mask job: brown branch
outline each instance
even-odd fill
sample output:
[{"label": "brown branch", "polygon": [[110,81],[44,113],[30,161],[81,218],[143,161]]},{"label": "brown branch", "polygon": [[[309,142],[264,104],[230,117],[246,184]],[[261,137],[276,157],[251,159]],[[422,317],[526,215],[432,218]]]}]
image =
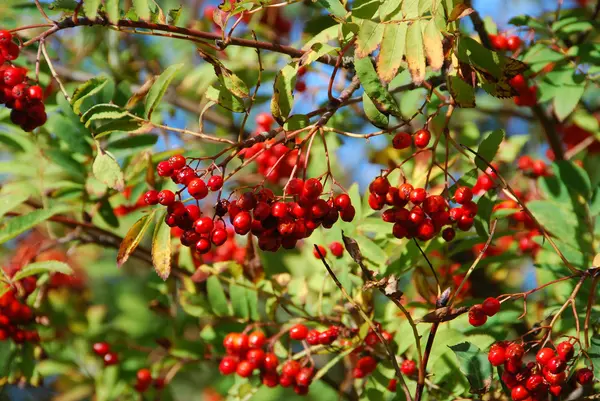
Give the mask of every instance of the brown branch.
[{"label": "brown branch", "polygon": [[[484,23],[479,14],[476,10],[469,15],[469,16],[474,26],[475,31],[477,32],[480,38],[482,45],[489,49],[492,49],[491,41],[490,40],[489,35],[486,30]],[[465,0],[465,5],[472,8],[471,0]]]}]

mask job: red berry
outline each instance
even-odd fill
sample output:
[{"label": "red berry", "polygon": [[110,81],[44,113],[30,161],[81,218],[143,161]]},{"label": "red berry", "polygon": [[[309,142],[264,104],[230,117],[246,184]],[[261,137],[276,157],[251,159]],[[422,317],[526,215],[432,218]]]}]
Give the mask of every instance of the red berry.
[{"label": "red berry", "polygon": [[104,342],[98,342],[93,344],[93,350],[95,354],[102,357],[108,353],[110,352],[110,346],[108,343]]},{"label": "red berry", "polygon": [[511,390],[511,398],[515,401],[522,401],[528,398],[530,395],[526,388],[522,385],[518,385]]},{"label": "red berry", "polygon": [[558,356],[551,359],[547,362],[545,366],[548,370],[550,373],[557,374],[563,372],[566,368],[566,364],[564,360],[563,360]]},{"label": "red berry", "polygon": [[507,359],[508,359],[516,361],[521,361],[525,353],[525,351],[522,345],[517,343],[512,343],[507,347],[506,351],[506,355]]},{"label": "red berry", "polygon": [[512,389],[518,385],[519,383],[515,376],[515,375],[512,374],[506,371],[504,371],[501,378],[502,382],[505,384],[508,389]]},{"label": "red berry", "polygon": [[527,83],[525,77],[521,74],[519,74],[509,80],[509,84],[514,88],[520,91],[525,88],[527,88]]},{"label": "red berry", "polygon": [[[327,253],[326,249],[322,245],[318,245],[318,248],[321,254],[325,257]],[[314,254],[315,258],[319,259],[322,257],[318,254],[320,253],[314,248],[313,249],[313,256]]]},{"label": "red berry", "polygon": [[237,364],[236,372],[238,376],[245,378],[249,377],[252,373],[254,371],[255,367],[251,362],[244,360],[240,361],[238,365]]},{"label": "red berry", "polygon": [[308,333],[308,329],[305,325],[301,324],[297,324],[289,330],[289,334],[291,339],[301,341],[305,339]]},{"label": "red berry", "polygon": [[385,196],[390,188],[390,184],[387,178],[382,177],[378,177],[370,184],[369,188],[371,192],[381,196]]},{"label": "red berry", "polygon": [[485,313],[484,313],[481,305],[474,305],[469,309],[468,316],[469,322],[472,326],[477,327],[481,326],[486,323],[487,319],[487,317]]},{"label": "red berry", "polygon": [[220,229],[215,229],[212,234],[211,236],[211,240],[214,245],[219,246],[223,245],[227,240],[228,236],[226,230]]},{"label": "red berry", "polygon": [[168,161],[162,161],[158,163],[157,168],[157,172],[159,176],[164,177],[170,177],[173,173],[174,170]]},{"label": "red berry", "polygon": [[275,372],[263,372],[261,376],[261,380],[263,384],[264,385],[271,388],[276,387],[279,383],[279,375]]},{"label": "red berry", "polygon": [[536,392],[544,388],[545,385],[543,376],[538,374],[534,374],[528,377],[525,384],[527,390],[532,392]]},{"label": "red berry", "polygon": [[208,194],[208,189],[204,181],[200,178],[196,178],[191,180],[188,184],[188,191],[190,195],[196,199],[201,199],[205,198]]},{"label": "red berry", "polygon": [[9,42],[11,42],[13,37],[9,30],[0,30],[0,46],[4,46]]},{"label": "red berry", "polygon": [[342,211],[347,210],[351,205],[351,200],[348,194],[341,194],[337,196],[336,196],[334,200],[334,205],[337,210]]},{"label": "red berry", "polygon": [[304,92],[306,89],[306,85],[305,81],[301,80],[298,80],[295,85],[295,90],[299,92]]},{"label": "red berry", "polygon": [[487,297],[482,304],[482,307],[485,314],[490,317],[495,315],[500,309],[501,305],[500,303],[497,299],[492,297]]},{"label": "red berry", "polygon": [[150,205],[154,205],[158,204],[159,201],[158,196],[158,191],[154,190],[150,190],[146,192],[144,196],[144,200],[145,204]]},{"label": "red berry", "polygon": [[277,357],[274,353],[267,353],[264,358],[263,361],[263,368],[268,371],[275,371],[279,365],[279,361]]},{"label": "red berry", "polygon": [[280,218],[280,219],[286,217],[288,214],[288,206],[286,203],[282,202],[275,202],[271,207],[270,213],[275,217]]},{"label": "red berry", "polygon": [[264,360],[265,356],[265,352],[261,349],[259,348],[255,348],[249,350],[246,355],[246,360],[252,363],[255,367],[260,368],[262,367]]},{"label": "red berry", "polygon": [[553,349],[549,348],[542,348],[537,352],[536,356],[536,360],[540,365],[545,366],[548,362],[550,360],[555,357],[555,353]]},{"label": "red berry", "polygon": [[112,352],[109,352],[105,354],[103,358],[105,367],[106,366],[110,366],[115,365],[119,363],[118,355],[116,353]]},{"label": "red berry", "polygon": [[306,340],[309,345],[316,345],[320,344],[320,342],[319,337],[321,333],[317,330],[316,329],[312,329],[307,333]]},{"label": "red berry", "polygon": [[354,206],[350,205],[345,210],[341,211],[340,216],[341,220],[345,222],[350,222],[354,219],[356,212]]},{"label": "red berry", "polygon": [[308,386],[304,386],[296,385],[294,387],[294,392],[298,395],[306,395],[309,391],[309,390]]},{"label": "red berry", "polygon": [[388,384],[387,387],[388,390],[392,392],[396,392],[397,384],[397,379],[391,379]]},{"label": "red berry", "polygon": [[512,36],[508,37],[506,41],[506,46],[509,51],[513,51],[513,52],[519,49],[522,43],[520,38],[517,36]]},{"label": "red berry", "polygon": [[354,367],[352,371],[352,377],[356,379],[361,379],[367,376],[367,373],[361,369],[357,367]]},{"label": "red berry", "polygon": [[422,188],[415,188],[410,192],[409,199],[413,204],[417,205],[421,203],[425,200],[427,196],[427,192]]},{"label": "red berry", "polygon": [[426,129],[422,129],[422,130],[417,131],[414,136],[414,143],[416,147],[421,149],[426,148],[430,141],[431,137],[431,136],[430,132]]},{"label": "red berry", "polygon": [[551,394],[557,397],[561,394],[562,390],[562,386],[560,385],[552,385],[551,387],[550,385],[549,391]]},{"label": "red berry", "polygon": [[401,365],[400,369],[402,373],[403,374],[407,376],[412,376],[416,373],[417,369],[416,366],[416,362],[412,360],[404,360]]},{"label": "red berry", "polygon": [[175,195],[172,191],[168,190],[161,190],[158,194],[158,200],[161,205],[168,206],[172,205],[175,201]]},{"label": "red berry", "polygon": [[293,376],[280,375],[279,382],[280,386],[286,388],[291,386],[295,384],[295,377]]},{"label": "red berry", "polygon": [[506,359],[506,351],[504,347],[498,344],[494,344],[490,349],[489,353],[488,354],[488,359],[490,363],[494,366],[499,366],[505,363]]},{"label": "red berry", "polygon": [[456,189],[454,196],[456,202],[460,204],[464,204],[471,201],[473,197],[473,194],[471,189],[467,187],[460,187]]},{"label": "red berry", "polygon": [[206,216],[198,219],[194,222],[194,229],[197,233],[202,234],[207,234],[211,233],[214,227],[214,225],[213,221],[210,217]]},{"label": "red berry", "polygon": [[385,198],[381,196],[374,193],[371,193],[368,198],[368,203],[372,210],[381,210],[385,204]]},{"label": "red berry", "polygon": [[181,169],[186,166],[186,160],[184,156],[180,154],[176,154],[178,155],[171,156],[168,160],[168,162],[171,166],[173,170],[177,170]]},{"label": "red berry", "polygon": [[257,115],[255,120],[257,125],[258,125],[265,130],[265,131],[270,129],[270,127],[275,121],[271,114],[264,112],[262,112]]},{"label": "red berry", "polygon": [[153,385],[157,390],[161,390],[165,388],[166,383],[164,378],[156,378],[154,381]]},{"label": "red berry", "polygon": [[149,369],[143,368],[138,370],[136,375],[137,379],[137,383],[147,388],[152,382],[152,375]]},{"label": "red berry", "polygon": [[507,40],[505,36],[501,34],[495,35],[491,35],[490,33],[490,40],[493,48],[501,51],[506,50],[507,46]]},{"label": "red berry", "polygon": [[4,70],[3,79],[5,85],[11,88],[23,82],[26,76],[26,73],[24,69],[17,67],[11,66]]},{"label": "red berry", "polygon": [[423,241],[427,241],[433,238],[435,234],[435,228],[433,223],[431,219],[426,219],[418,226],[417,231],[417,238]]},{"label": "red berry", "polygon": [[578,370],[577,370],[575,375],[576,379],[577,382],[582,385],[590,384],[593,380],[594,376],[593,372],[590,369],[586,368],[582,368]]},{"label": "red berry", "polygon": [[412,223],[416,225],[420,225],[425,219],[425,215],[423,211],[419,206],[416,206],[411,209],[409,216],[409,219]]},{"label": "red berry", "polygon": [[314,178],[310,178],[304,183],[304,187],[302,193],[303,196],[309,199],[313,200],[317,198],[321,195],[323,188],[322,184],[318,179]]},{"label": "red berry", "polygon": [[313,368],[302,368],[298,373],[296,376],[296,381],[297,385],[304,387],[308,387],[312,381],[313,376],[314,372]]},{"label": "red berry", "polygon": [[574,348],[572,344],[567,341],[566,341],[559,343],[556,348],[556,350],[558,357],[562,360],[566,362],[570,360],[574,355]]},{"label": "red berry", "polygon": [[453,227],[446,227],[442,232],[442,238],[447,242],[448,242],[452,241],[455,237],[456,233]]},{"label": "red berry", "polygon": [[298,178],[293,178],[288,183],[286,189],[285,187],[286,194],[293,195],[299,195],[302,193],[304,186],[304,182],[302,179]]},{"label": "red berry", "polygon": [[247,234],[250,231],[252,219],[250,215],[247,211],[243,211],[238,213],[233,220],[233,225],[236,233],[243,235]]},{"label": "red berry", "polygon": [[409,133],[405,132],[401,132],[397,134],[393,137],[392,143],[394,148],[397,149],[404,149],[410,147],[412,140],[411,136]]},{"label": "red berry", "polygon": [[343,256],[344,249],[343,245],[339,242],[337,241],[333,241],[329,246],[329,248],[331,252],[335,257],[339,258]]},{"label": "red berry", "polygon": [[565,370],[559,373],[553,373],[549,371],[547,367],[543,367],[542,372],[546,380],[551,386],[560,385],[565,382],[566,376]]},{"label": "red berry", "polygon": [[367,374],[369,374],[374,371],[377,365],[377,362],[375,358],[371,356],[365,356],[363,357],[357,361],[356,367],[361,370]]},{"label": "red berry", "polygon": [[248,344],[249,348],[253,349],[256,348],[262,348],[266,341],[266,337],[264,333],[261,331],[254,331],[248,335]]},{"label": "red berry", "polygon": [[207,183],[208,188],[212,191],[217,191],[221,189],[223,185],[223,178],[220,176],[215,175],[210,177]]},{"label": "red berry", "polygon": [[31,100],[37,100],[42,101],[43,99],[43,90],[40,86],[36,85],[32,85],[34,86],[30,86],[27,90],[27,97]]},{"label": "red berry", "polygon": [[294,377],[300,372],[301,368],[301,367],[300,363],[294,360],[289,360],[284,363],[282,367],[282,375],[290,377]]}]

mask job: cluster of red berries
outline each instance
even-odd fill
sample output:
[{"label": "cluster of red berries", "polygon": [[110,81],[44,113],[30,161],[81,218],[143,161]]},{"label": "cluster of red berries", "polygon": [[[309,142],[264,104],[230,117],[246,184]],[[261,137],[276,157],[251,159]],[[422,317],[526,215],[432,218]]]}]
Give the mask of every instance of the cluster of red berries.
[{"label": "cluster of red berries", "polygon": [[490,34],[489,37],[490,41],[494,49],[500,51],[507,51],[515,52],[521,47],[522,43],[521,39],[517,36],[513,35],[509,36],[504,35],[503,33],[496,34],[498,35]]},{"label": "cluster of red berries", "polygon": [[[142,193],[138,198],[134,204],[123,204],[118,206],[113,209],[114,214],[117,216],[124,216],[146,206],[145,197]],[[128,201],[130,201],[132,189],[131,187],[126,187],[123,192],[124,198]]]},{"label": "cluster of red berries", "polygon": [[94,353],[103,359],[104,366],[108,366],[117,365],[119,362],[119,358],[116,353],[111,351],[111,348],[109,344],[105,342],[98,342],[94,343],[92,348]]},{"label": "cluster of red berries", "polygon": [[136,377],[136,382],[134,388],[137,392],[141,393],[146,392],[152,384],[156,390],[162,390],[165,386],[165,382],[164,378],[159,377],[153,379],[152,374],[149,369],[145,368],[137,370]]},{"label": "cluster of red berries", "polygon": [[537,85],[529,86],[526,79],[523,75],[519,74],[512,78],[509,83],[519,94],[513,98],[515,105],[520,106],[530,107],[534,106],[537,102]]},{"label": "cluster of red berries", "polygon": [[395,149],[405,149],[411,146],[413,142],[416,147],[420,149],[423,149],[427,147],[430,141],[431,137],[431,133],[426,129],[421,129],[414,134],[414,138],[409,132],[400,132],[396,134],[392,140],[392,144]]},{"label": "cluster of red berries", "polygon": [[[539,401],[548,400],[550,394],[558,397],[562,392],[568,376],[567,371],[569,361],[574,357],[574,347],[569,341],[559,343],[555,350],[551,348],[542,348],[537,352],[535,360],[525,365],[522,360],[525,355],[524,347],[520,344],[500,342],[491,346],[488,355],[488,359],[493,366],[499,366],[503,365],[504,369],[501,379],[507,388],[511,390],[511,396],[514,401],[522,401],[526,400]],[[593,372],[587,368],[581,368],[575,374],[575,380],[582,385],[590,384],[593,380]]]},{"label": "cluster of red berries", "polygon": [[[306,395],[315,373],[313,368],[295,360],[288,360],[281,365],[277,356],[271,352],[266,352],[262,349],[267,343],[267,339],[263,331],[254,331],[248,335],[241,333],[228,333],[223,342],[227,355],[220,361],[219,368],[222,375],[229,375],[235,373],[242,378],[250,377],[257,369],[260,373],[260,377],[263,384],[268,387],[275,387],[279,385],[283,387],[293,387],[295,392],[300,395]],[[303,325],[295,325],[289,331],[290,338],[297,341],[308,340],[309,329]]]},{"label": "cluster of red berries", "polygon": [[32,131],[46,123],[47,117],[43,100],[44,96],[43,89],[37,85],[30,86],[27,81],[27,69],[4,63],[11,62],[17,59],[20,53],[20,48],[13,40],[13,36],[8,30],[0,30],[0,104],[5,104],[8,108],[12,109],[10,117],[12,122],[16,125],[20,126],[24,131]]},{"label": "cluster of red berries", "polygon": [[[593,135],[592,133],[575,124],[571,124],[566,126],[561,126],[557,129],[561,135],[564,142],[568,150],[572,149],[588,138]],[[596,140],[586,148],[588,153],[596,154],[600,152],[600,141]],[[598,115],[596,118],[598,119]]]},{"label": "cluster of red berries", "polygon": [[[462,206],[450,208],[449,202],[441,195],[431,195],[423,188],[414,188],[410,183],[405,183],[397,187],[391,186],[387,178],[379,176],[369,186],[370,194],[368,200],[370,207],[375,210],[381,210],[385,205],[392,206],[381,214],[383,221],[393,224],[392,233],[397,238],[417,238],[423,241],[430,240],[441,231],[444,226],[456,224],[457,228],[463,231],[467,231],[472,227],[477,210],[477,204],[472,201],[473,193],[469,187],[460,187],[455,190],[454,201]],[[445,241],[452,241],[456,234],[453,227],[446,227],[442,232],[442,236]],[[409,203],[413,206],[406,208]]]},{"label": "cluster of red berries", "polygon": [[[341,258],[343,256],[344,248],[344,247],[341,242],[335,241],[331,243],[330,243],[328,247],[332,254],[337,258]],[[321,254],[322,254],[324,258],[327,254],[327,252],[326,248],[321,245],[318,245],[319,250]],[[315,258],[320,259],[320,256],[316,249],[313,249],[313,254]]]},{"label": "cluster of red berries", "polygon": [[30,307],[21,301],[35,291],[36,287],[36,277],[28,277],[16,283],[14,287],[9,290],[0,297],[0,341],[11,339],[17,344],[22,344],[26,342],[36,343],[40,340],[38,331],[29,327],[34,321],[34,316]]},{"label": "cluster of red berries", "polygon": [[303,78],[307,71],[307,70],[306,66],[300,66],[297,72],[297,80],[295,85],[295,89],[296,91],[301,93],[305,91],[307,86],[305,81]]},{"label": "cluster of red berries", "polygon": [[517,166],[522,172],[528,176],[535,178],[549,176],[551,173],[546,163],[542,160],[533,160],[529,155],[525,155],[520,157],[517,161]]},{"label": "cluster of red berries", "polygon": [[477,327],[481,326],[486,323],[488,317],[492,317],[499,312],[501,305],[499,301],[495,298],[489,297],[481,304],[474,305],[469,309],[468,316],[469,322],[472,326]]}]

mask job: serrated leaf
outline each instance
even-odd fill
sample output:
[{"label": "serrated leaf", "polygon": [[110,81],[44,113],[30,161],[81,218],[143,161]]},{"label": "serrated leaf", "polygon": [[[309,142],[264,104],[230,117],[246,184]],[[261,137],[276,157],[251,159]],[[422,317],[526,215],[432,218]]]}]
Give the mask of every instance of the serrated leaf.
[{"label": "serrated leaf", "polygon": [[24,278],[31,276],[38,275],[44,273],[60,273],[64,274],[69,275],[73,274],[73,271],[69,265],[63,262],[52,260],[49,261],[37,262],[29,264],[18,271],[13,277],[13,281],[18,281]]},{"label": "serrated leaf", "polygon": [[114,104],[100,104],[93,106],[89,109],[82,115],[81,120],[88,128],[91,122],[96,120],[113,119],[120,119],[127,116],[128,112],[124,110],[119,106]]},{"label": "serrated leaf", "polygon": [[249,96],[248,88],[244,81],[242,80],[235,74],[223,65],[220,60],[213,56],[198,49],[198,53],[202,58],[213,66],[215,73],[221,84],[222,88],[225,88],[235,96],[242,99]]},{"label": "serrated leaf", "polygon": [[12,210],[23,203],[29,198],[29,194],[25,193],[9,193],[11,194],[6,194],[0,197],[0,219],[8,212]]},{"label": "serrated leaf", "polygon": [[406,48],[405,52],[408,66],[412,81],[416,84],[422,83],[425,77],[425,71],[426,67],[422,29],[422,25],[420,19],[410,24],[407,31],[406,44]]},{"label": "serrated leaf", "polygon": [[133,0],[133,6],[138,17],[143,20],[148,20],[150,17],[150,11],[149,7],[148,0]]},{"label": "serrated leaf", "polygon": [[105,8],[107,16],[110,22],[114,24],[119,22],[120,16],[119,0],[106,0],[105,4]]},{"label": "serrated leaf", "polygon": [[435,71],[440,70],[443,64],[444,58],[441,36],[439,29],[437,28],[435,20],[432,19],[428,22],[427,22],[423,31],[423,42],[426,56],[430,66]]},{"label": "serrated leaf", "polygon": [[159,277],[165,281],[169,277],[171,270],[171,231],[169,226],[164,223],[164,213],[160,215],[160,216],[156,224],[152,241],[152,259],[155,270]]},{"label": "serrated leaf", "polygon": [[178,8],[170,9],[168,12],[168,24],[171,25],[177,25],[178,22],[182,12],[182,8],[181,4]]},{"label": "serrated leaf", "polygon": [[205,317],[210,315],[210,306],[204,294],[193,294],[186,291],[180,291],[179,296],[179,302],[184,312],[192,316],[199,317]]},{"label": "serrated leaf", "polygon": [[448,76],[448,89],[454,100],[460,107],[467,108],[471,108],[475,107],[475,88],[467,83],[458,76]]},{"label": "serrated leaf", "polygon": [[61,206],[45,210],[41,209],[30,212],[28,214],[14,217],[8,219],[4,219],[4,223],[0,227],[0,245],[14,238],[28,230],[45,221],[55,215],[66,211],[70,208],[65,206]]},{"label": "serrated leaf", "polygon": [[129,257],[135,250],[143,238],[145,233],[153,220],[155,211],[142,217],[131,226],[120,245],[117,256],[117,266],[120,267],[127,261]]},{"label": "serrated leaf", "polygon": [[474,12],[474,9],[470,7],[466,4],[461,2],[461,3],[456,4],[455,6],[450,13],[450,14],[447,21],[452,22],[465,17],[469,15]]},{"label": "serrated leaf", "polygon": [[468,342],[464,342],[449,347],[455,354],[459,362],[460,369],[467,378],[474,393],[478,393],[490,387],[492,374],[492,368],[485,353],[480,350],[477,346]]},{"label": "serrated leaf", "polygon": [[375,105],[368,96],[366,92],[363,92],[362,99],[363,97],[363,108],[366,116],[373,125],[379,128],[386,129],[389,124],[389,120],[388,116],[380,112]]},{"label": "serrated leaf", "polygon": [[355,56],[361,58],[366,57],[378,47],[382,40],[384,29],[384,25],[365,19],[363,20],[358,20],[359,30],[356,41],[355,47]]},{"label": "serrated leaf", "polygon": [[284,129],[287,131],[294,131],[303,128],[307,127],[310,123],[309,119],[306,115],[302,114],[295,114],[288,118],[284,125]]},{"label": "serrated leaf", "polygon": [[249,312],[248,305],[246,297],[246,289],[238,284],[231,283],[230,288],[230,297],[233,311],[234,315],[247,321],[249,317]]},{"label": "serrated leaf", "polygon": [[347,13],[347,11],[339,0],[317,0],[317,2],[320,6],[324,8],[331,14],[335,16],[340,18],[344,18]]},{"label": "serrated leaf", "polygon": [[212,309],[215,314],[220,317],[229,315],[229,307],[225,293],[223,288],[219,280],[216,276],[212,276],[207,279],[207,292],[208,300]]},{"label": "serrated leaf", "polygon": [[489,166],[484,161],[491,163],[496,154],[505,135],[504,131],[500,129],[493,131],[489,134],[486,137],[480,144],[477,152],[480,157],[476,157],[475,160],[477,167],[484,171]]},{"label": "serrated leaf", "polygon": [[558,96],[554,96],[553,103],[554,113],[559,121],[564,121],[575,109],[579,103],[585,91],[585,85],[575,86],[570,86],[566,85],[561,87]]},{"label": "serrated leaf", "polygon": [[136,130],[141,127],[141,121],[137,120],[127,117],[121,119],[112,121],[102,125],[94,130],[94,138],[98,139],[114,132],[131,132]]},{"label": "serrated leaf", "polygon": [[83,4],[83,9],[85,13],[86,17],[93,21],[95,21],[101,2],[101,0],[86,0]]},{"label": "serrated leaf", "polygon": [[242,100],[238,98],[233,95],[227,90],[217,89],[211,86],[205,91],[205,97],[209,100],[213,102],[218,104],[228,110],[233,112],[242,113],[246,111],[246,108]]},{"label": "serrated leaf", "polygon": [[100,92],[108,82],[108,77],[95,77],[78,86],[73,95],[71,99],[71,103],[73,110],[76,114],[81,114],[81,107],[84,101],[88,98]]},{"label": "serrated leaf", "polygon": [[273,96],[271,102],[271,112],[279,124],[283,125],[290,113],[294,103],[293,92],[296,80],[298,67],[298,62],[293,62],[281,68],[275,79],[273,86]]},{"label": "serrated leaf", "polygon": [[387,113],[398,116],[400,115],[400,111],[396,101],[386,88],[381,83],[370,58],[366,57],[364,58],[355,59],[355,69],[361,83],[365,91],[378,109],[383,113]]},{"label": "serrated leaf", "polygon": [[406,24],[386,24],[384,30],[380,51],[377,61],[377,71],[380,78],[386,82],[390,82],[396,75],[403,59],[406,46],[406,36],[408,25]]},{"label": "serrated leaf", "polygon": [[120,191],[124,189],[125,184],[123,174],[119,165],[113,157],[101,149],[100,148],[98,154],[95,159],[92,168],[95,177],[110,188]]},{"label": "serrated leaf", "polygon": [[168,87],[171,82],[175,77],[176,73],[183,67],[183,64],[177,64],[169,67],[157,78],[145,99],[145,114],[146,118],[150,118],[153,112],[158,106]]}]

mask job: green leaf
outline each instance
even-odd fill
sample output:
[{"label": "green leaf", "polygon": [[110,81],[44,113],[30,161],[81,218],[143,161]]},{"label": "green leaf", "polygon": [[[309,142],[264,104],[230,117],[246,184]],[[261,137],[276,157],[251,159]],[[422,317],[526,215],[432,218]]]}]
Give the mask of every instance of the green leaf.
[{"label": "green leaf", "polygon": [[400,116],[400,111],[396,101],[387,89],[381,83],[370,58],[366,57],[364,58],[355,59],[355,69],[362,86],[369,97],[380,112],[384,113],[388,113],[396,116]]},{"label": "green leaf", "polygon": [[477,346],[468,342],[464,342],[450,347],[458,359],[460,365],[460,369],[467,378],[472,388],[472,391],[477,393],[490,387],[492,374],[492,369],[491,365],[487,359],[486,353],[482,352]]},{"label": "green leaf", "polygon": [[12,210],[23,203],[29,198],[29,194],[25,193],[9,193],[11,194],[6,194],[0,197],[0,219],[8,212]]},{"label": "green leaf", "polygon": [[213,311],[216,315],[221,317],[229,315],[229,307],[225,293],[223,288],[219,280],[216,276],[210,276],[207,281],[207,290],[208,300]]},{"label": "green leaf", "polygon": [[229,91],[221,89],[217,89],[211,86],[206,89],[205,95],[207,99],[216,103],[228,110],[235,112],[242,113],[246,111],[246,108],[242,100],[231,94]]},{"label": "green leaf", "polygon": [[405,52],[409,70],[414,83],[419,84],[424,80],[426,71],[426,65],[421,21],[417,20],[408,27],[406,38],[406,48]]},{"label": "green leaf", "polygon": [[168,24],[171,25],[177,25],[178,22],[180,18],[182,11],[182,7],[181,4],[178,8],[170,9],[168,12]]},{"label": "green leaf", "polygon": [[147,94],[145,101],[145,116],[149,119],[154,111],[158,106],[168,87],[171,82],[175,77],[177,73],[185,64],[177,64],[169,67],[158,77]]},{"label": "green leaf", "polygon": [[114,189],[118,191],[123,191],[125,186],[123,174],[119,165],[113,157],[101,149],[99,147],[99,152],[94,161],[92,168],[95,177],[110,188]]},{"label": "green leaf", "polygon": [[72,270],[69,265],[63,262],[51,260],[52,261],[48,261],[38,262],[32,263],[26,266],[17,272],[13,278],[13,281],[18,281],[24,278],[31,276],[38,275],[44,273],[60,273],[68,275],[74,274]]},{"label": "green leaf", "polygon": [[593,335],[590,340],[590,346],[587,351],[589,356],[592,361],[594,368],[594,377],[596,378],[600,377],[600,335]]},{"label": "green leaf", "polygon": [[136,152],[142,149],[150,147],[156,144],[158,140],[158,136],[154,134],[141,134],[137,135],[133,135],[124,137],[119,139],[115,141],[109,142],[106,146],[107,150],[115,152],[126,152],[124,151]]},{"label": "green leaf", "polygon": [[246,297],[246,288],[234,283],[230,283],[230,297],[233,311],[234,315],[247,321],[249,317],[249,312],[248,305]]},{"label": "green leaf", "polygon": [[[535,200],[527,203],[528,207],[540,224],[557,238],[566,243],[579,250],[578,238],[582,236],[578,232],[578,228],[581,224],[577,215],[572,211],[564,207],[560,204],[550,201]],[[569,221],[569,225],[564,223]]]},{"label": "green leaf", "polygon": [[88,17],[90,20],[95,21],[101,2],[101,0],[86,0],[83,4],[83,9],[85,13],[86,17]]},{"label": "green leaf", "polygon": [[55,215],[69,210],[69,208],[65,206],[60,206],[50,209],[41,209],[30,212],[28,214],[10,218],[11,219],[5,219],[4,223],[0,227],[0,245],[14,238],[28,230],[45,221]]},{"label": "green leaf", "polygon": [[73,95],[71,99],[71,103],[73,110],[77,115],[82,113],[81,107],[84,101],[88,98],[98,93],[105,87],[108,82],[108,77],[95,77],[78,86]]},{"label": "green leaf", "polygon": [[288,118],[284,125],[284,129],[287,131],[292,131],[307,127],[310,123],[309,119],[306,115],[302,114],[295,114]]},{"label": "green leaf", "polygon": [[78,4],[78,2],[74,0],[55,0],[50,4],[48,8],[51,10],[54,10],[70,12],[74,11]]},{"label": "green leaf", "polygon": [[120,119],[127,116],[128,112],[124,110],[119,106],[114,104],[99,104],[91,107],[82,115],[81,120],[88,128],[92,121],[99,120],[104,120],[108,119],[111,120]]},{"label": "green leaf", "polygon": [[382,41],[384,29],[384,25],[366,19],[362,20],[359,19],[357,22],[359,26],[359,30],[356,42],[355,56],[359,58],[364,58],[368,56],[377,48]]},{"label": "green leaf", "polygon": [[192,316],[199,317],[206,317],[210,312],[210,307],[206,298],[203,294],[194,294],[184,291],[180,291],[179,296],[179,302],[184,312]]},{"label": "green leaf", "polygon": [[102,125],[94,130],[94,138],[98,139],[108,135],[114,132],[131,132],[136,130],[141,127],[141,122],[137,120],[127,117],[121,119],[112,121]]},{"label": "green leaf", "polygon": [[479,146],[477,153],[480,156],[475,158],[476,166],[480,169],[484,171],[489,166],[484,161],[491,163],[497,153],[501,143],[504,138],[504,131],[500,129],[492,131],[490,134],[489,133]]},{"label": "green leaf", "polygon": [[565,85],[560,88],[558,95],[554,97],[553,102],[554,112],[559,121],[564,121],[575,109],[579,103],[585,91],[585,85],[575,86],[569,86]]},{"label": "green leaf", "polygon": [[384,29],[380,52],[377,61],[377,71],[380,78],[386,82],[390,82],[396,75],[401,64],[406,46],[406,38],[408,26],[407,24],[386,24]]},{"label": "green leaf", "polygon": [[456,103],[461,107],[466,108],[471,108],[475,107],[475,88],[464,81],[464,80],[457,76],[448,76],[447,80],[448,84],[448,89]]},{"label": "green leaf", "polygon": [[273,87],[273,96],[271,102],[271,112],[279,124],[283,125],[290,113],[294,103],[293,92],[296,80],[298,68],[298,62],[293,62],[281,68],[275,79]]},{"label": "green leaf", "polygon": [[320,6],[324,8],[331,14],[339,18],[343,18],[347,15],[347,11],[339,0],[317,0],[317,2]]},{"label": "green leaf", "polygon": [[120,267],[127,261],[129,257],[136,249],[143,238],[145,233],[149,227],[154,218],[155,209],[151,213],[142,217],[131,226],[120,245],[117,256],[117,266]]},{"label": "green leaf", "polygon": [[169,226],[164,223],[164,212],[159,218],[156,225],[152,241],[152,259],[155,270],[160,278],[166,281],[170,274],[171,270],[171,231]]},{"label": "green leaf", "polygon": [[105,223],[114,228],[119,227],[120,224],[118,219],[110,202],[109,201],[108,197],[104,197],[99,203],[98,213]]},{"label": "green leaf", "polygon": [[105,5],[106,13],[110,22],[114,24],[118,22],[120,18],[119,0],[106,0]]},{"label": "green leaf", "polygon": [[148,3],[148,0],[133,0],[133,6],[137,15],[140,19],[147,20],[150,18],[150,11]]},{"label": "green leaf", "polygon": [[366,116],[373,125],[379,128],[386,129],[389,124],[389,120],[388,116],[380,112],[372,101],[369,97],[366,92],[363,92],[362,99],[363,97],[363,106]]}]

